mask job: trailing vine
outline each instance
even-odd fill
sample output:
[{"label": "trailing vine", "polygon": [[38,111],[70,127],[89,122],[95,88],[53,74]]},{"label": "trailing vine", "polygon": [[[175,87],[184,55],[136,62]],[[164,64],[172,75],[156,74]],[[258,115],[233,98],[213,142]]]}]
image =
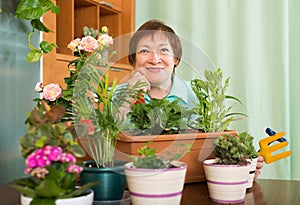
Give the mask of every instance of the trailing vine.
[{"label": "trailing vine", "polygon": [[29,20],[31,23],[32,29],[30,33],[28,34],[27,39],[27,43],[28,47],[30,50],[26,57],[26,61],[29,62],[34,62],[39,61],[39,60],[42,56],[44,54],[48,53],[52,51],[54,47],[58,48],[57,47],[56,43],[43,41],[39,44],[39,48],[35,47],[31,42],[31,37],[36,30],[47,33],[52,32],[54,32],[46,27],[40,19],[48,12],[50,11],[55,14],[57,14],[60,12],[60,8],[54,4],[51,0],[21,0],[17,7],[15,14],[16,17],[20,19]]}]

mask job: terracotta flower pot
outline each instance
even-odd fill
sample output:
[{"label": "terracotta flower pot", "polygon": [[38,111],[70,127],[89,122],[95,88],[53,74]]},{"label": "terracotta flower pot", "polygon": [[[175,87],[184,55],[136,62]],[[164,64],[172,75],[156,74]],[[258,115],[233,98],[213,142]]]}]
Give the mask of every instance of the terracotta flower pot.
[{"label": "terracotta flower pot", "polygon": [[174,205],[180,205],[181,198],[187,167],[186,163],[181,162],[177,162],[178,167],[169,168],[165,169],[146,169],[134,168],[131,161],[130,163],[125,164],[125,172],[128,186],[131,197],[132,205],[151,205],[155,204]]},{"label": "terracotta flower pot", "polygon": [[210,197],[212,201],[219,203],[240,203],[244,201],[246,193],[246,188],[248,180],[249,175],[250,165],[240,166],[242,165],[223,165],[215,164],[216,159],[210,159],[204,161],[203,165],[204,165],[205,174],[207,179],[207,183]]},{"label": "terracotta flower pot", "polygon": [[119,139],[116,146],[116,158],[126,161],[130,161],[132,160],[129,156],[133,155],[138,156],[137,149],[143,147],[148,140],[153,142],[148,146],[156,149],[156,153],[161,156],[166,156],[167,151],[171,151],[176,149],[176,144],[181,143],[190,144],[192,145],[191,149],[189,153],[183,153],[183,157],[179,160],[186,163],[188,167],[186,176],[185,181],[186,183],[193,182],[198,182],[206,180],[203,168],[203,161],[208,158],[214,158],[213,151],[213,141],[221,135],[228,134],[237,134],[237,131],[232,130],[228,130],[228,131],[212,133],[199,133],[195,131],[185,134],[160,135],[142,136],[134,136],[129,133],[122,133],[119,135]]}]

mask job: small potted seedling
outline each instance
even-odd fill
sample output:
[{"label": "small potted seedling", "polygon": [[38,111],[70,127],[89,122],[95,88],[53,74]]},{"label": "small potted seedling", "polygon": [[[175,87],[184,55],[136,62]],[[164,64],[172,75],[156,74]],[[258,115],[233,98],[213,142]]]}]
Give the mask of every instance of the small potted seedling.
[{"label": "small potted seedling", "polygon": [[180,204],[182,192],[184,184],[187,167],[186,163],[178,161],[182,156],[181,152],[189,149],[189,145],[180,144],[176,145],[176,152],[169,152],[167,157],[157,157],[155,148],[150,148],[148,143],[138,150],[139,156],[133,156],[133,162],[129,162],[125,164],[125,173],[130,194],[133,205],[137,205],[141,204],[146,205],[158,204],[171,205],[178,205]]}]

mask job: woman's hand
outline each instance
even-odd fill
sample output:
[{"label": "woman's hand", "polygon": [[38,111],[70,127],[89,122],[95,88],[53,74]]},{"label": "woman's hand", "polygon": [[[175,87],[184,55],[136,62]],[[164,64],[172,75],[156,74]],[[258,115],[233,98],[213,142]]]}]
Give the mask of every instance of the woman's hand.
[{"label": "woman's hand", "polygon": [[[128,81],[128,87],[130,88],[134,87],[137,82],[141,82],[143,86],[140,86],[136,89],[140,90],[144,90],[142,91],[146,92],[150,90],[150,84],[146,77],[139,72],[138,71],[133,74],[133,75]],[[130,101],[134,100],[132,99],[128,99],[128,101],[123,103],[118,109],[119,113],[119,118],[125,120],[127,117],[128,112],[130,111],[131,107]]]},{"label": "woman's hand", "polygon": [[150,90],[150,83],[145,76],[141,74],[141,73],[137,71],[138,72],[135,72],[133,76],[129,79],[128,84],[129,87],[133,87],[137,82],[142,82],[146,85],[142,87],[139,87],[139,90],[144,90],[142,91],[146,92]]},{"label": "woman's hand", "polygon": [[258,159],[255,173],[254,180],[256,180],[260,174],[263,167],[264,160],[263,156],[258,156]]}]

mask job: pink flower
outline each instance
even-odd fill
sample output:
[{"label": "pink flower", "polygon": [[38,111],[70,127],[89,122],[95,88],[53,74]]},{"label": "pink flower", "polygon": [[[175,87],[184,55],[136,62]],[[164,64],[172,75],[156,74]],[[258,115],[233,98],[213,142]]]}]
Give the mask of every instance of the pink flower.
[{"label": "pink flower", "polygon": [[76,162],[76,158],[71,154],[67,153],[63,153],[60,155],[60,159],[59,160],[63,163],[72,163]]},{"label": "pink flower", "polygon": [[29,167],[25,168],[25,174],[29,174],[31,172],[31,168],[27,168]]},{"label": "pink flower", "polygon": [[59,160],[61,153],[62,155],[62,151],[61,147],[53,147],[48,154],[48,159],[51,161],[55,161]]},{"label": "pink flower", "polygon": [[38,162],[36,158],[35,153],[34,153],[30,155],[29,155],[26,160],[25,163],[28,168],[33,168],[37,166],[38,164]]},{"label": "pink flower", "polygon": [[90,36],[85,36],[87,37],[83,37],[78,47],[81,51],[82,50],[89,52],[92,52],[97,49],[99,45],[98,41],[94,38]]},{"label": "pink flower", "polygon": [[60,98],[62,94],[62,90],[59,85],[51,83],[51,84],[46,85],[43,90],[43,95],[45,99],[50,101],[54,101],[59,98]]},{"label": "pink flower", "polygon": [[71,49],[73,51],[77,51],[79,45],[81,40],[80,38],[77,38],[73,40],[67,45],[67,48]]},{"label": "pink flower", "polygon": [[51,165],[51,163],[46,156],[41,155],[40,158],[37,159],[38,165],[38,167],[44,168],[43,167]]},{"label": "pink flower", "polygon": [[80,166],[78,166],[74,164],[70,164],[67,168],[66,171],[70,173],[73,173],[80,174],[83,170],[84,169]]},{"label": "pink flower", "polygon": [[39,178],[45,178],[45,175],[49,173],[49,171],[47,169],[38,167],[34,169],[33,169],[31,173],[32,176],[37,176]]},{"label": "pink flower", "polygon": [[105,45],[109,45],[113,44],[113,38],[110,36],[106,34],[104,34],[100,36],[99,37],[98,39],[101,44]]},{"label": "pink flower", "polygon": [[39,92],[41,92],[43,89],[43,83],[41,82],[37,82],[35,86],[34,91]]},{"label": "pink flower", "polygon": [[88,133],[89,135],[93,135],[95,130],[95,128],[91,120],[89,119],[82,119],[79,121],[85,125],[83,126],[88,126]]}]

